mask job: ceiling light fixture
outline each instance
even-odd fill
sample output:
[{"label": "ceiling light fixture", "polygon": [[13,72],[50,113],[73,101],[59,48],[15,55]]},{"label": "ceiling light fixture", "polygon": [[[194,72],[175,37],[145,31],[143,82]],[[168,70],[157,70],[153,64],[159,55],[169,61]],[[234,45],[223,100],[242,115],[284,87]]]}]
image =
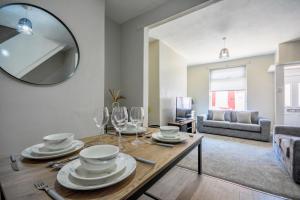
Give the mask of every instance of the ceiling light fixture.
[{"label": "ceiling light fixture", "polygon": [[21,18],[18,23],[17,31],[21,33],[27,34],[28,35],[32,35],[32,24],[30,20],[26,18]]},{"label": "ceiling light fixture", "polygon": [[226,37],[224,37],[222,38],[224,42],[224,46],[220,51],[219,58],[221,59],[225,59],[230,57],[229,52],[229,51],[226,47]]},{"label": "ceiling light fixture", "polygon": [[28,8],[27,6],[25,7],[27,18],[26,17],[22,18],[18,21],[17,30],[18,32],[23,33],[28,35],[32,35],[33,34],[32,27],[32,23],[28,18]]}]

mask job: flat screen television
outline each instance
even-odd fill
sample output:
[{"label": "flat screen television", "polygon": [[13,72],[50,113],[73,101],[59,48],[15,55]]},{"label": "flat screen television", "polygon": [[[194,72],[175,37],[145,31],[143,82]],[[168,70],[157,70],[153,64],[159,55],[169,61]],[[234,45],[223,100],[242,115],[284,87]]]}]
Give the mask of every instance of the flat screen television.
[{"label": "flat screen television", "polygon": [[176,97],[176,121],[178,121],[190,118],[193,116],[191,116],[192,108],[192,98],[190,97]]}]

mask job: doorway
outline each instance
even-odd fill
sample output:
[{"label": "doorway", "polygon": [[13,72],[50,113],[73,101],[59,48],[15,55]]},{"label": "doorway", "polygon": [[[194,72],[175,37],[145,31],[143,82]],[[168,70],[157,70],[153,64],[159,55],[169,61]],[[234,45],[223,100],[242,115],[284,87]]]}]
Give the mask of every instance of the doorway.
[{"label": "doorway", "polygon": [[286,125],[299,126],[300,124],[300,65],[294,65],[290,66],[285,66],[284,69],[284,124]]}]

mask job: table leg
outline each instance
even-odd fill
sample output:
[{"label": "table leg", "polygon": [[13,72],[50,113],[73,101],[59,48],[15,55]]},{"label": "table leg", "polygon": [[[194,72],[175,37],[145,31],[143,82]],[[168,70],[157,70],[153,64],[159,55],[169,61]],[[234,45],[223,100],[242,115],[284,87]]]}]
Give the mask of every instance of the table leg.
[{"label": "table leg", "polygon": [[201,141],[198,146],[198,174],[202,174],[202,141]]}]

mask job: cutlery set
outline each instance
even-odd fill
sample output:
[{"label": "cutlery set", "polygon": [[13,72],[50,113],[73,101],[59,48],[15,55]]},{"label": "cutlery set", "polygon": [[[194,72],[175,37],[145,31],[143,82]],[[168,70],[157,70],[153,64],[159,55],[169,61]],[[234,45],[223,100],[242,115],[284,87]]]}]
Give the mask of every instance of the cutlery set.
[{"label": "cutlery set", "polygon": [[132,156],[136,159],[134,160],[136,160],[143,163],[153,165],[157,164],[156,163],[156,162],[152,160],[148,160],[141,157]]}]

